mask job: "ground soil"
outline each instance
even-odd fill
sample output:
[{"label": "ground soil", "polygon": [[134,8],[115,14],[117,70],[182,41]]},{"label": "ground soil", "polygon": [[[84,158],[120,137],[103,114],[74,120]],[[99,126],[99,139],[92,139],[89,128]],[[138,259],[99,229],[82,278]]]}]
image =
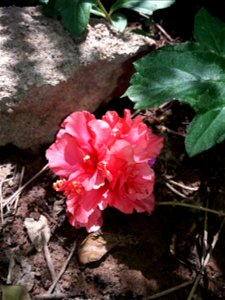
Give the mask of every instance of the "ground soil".
[{"label": "ground soil", "polygon": [[[19,188],[21,178],[24,184],[45,166],[45,149],[36,154],[16,149],[12,145],[0,148],[0,183],[1,215],[0,240],[1,249],[0,256],[0,281],[1,285],[12,284],[25,286],[32,299],[153,299],[180,300],[187,299],[196,279],[199,279],[192,299],[225,299],[225,229],[221,225],[224,218],[212,212],[207,213],[199,209],[179,206],[175,204],[186,203],[201,207],[207,207],[216,211],[225,211],[225,161],[224,156],[225,142],[193,158],[187,156],[184,147],[184,136],[194,113],[189,107],[175,100],[160,108],[138,112],[155,132],[165,136],[165,146],[154,167],[156,178],[155,188],[156,206],[154,213],[149,217],[146,213],[126,215],[112,208],[106,209],[103,214],[104,220],[102,234],[109,248],[100,260],[86,264],[81,264],[78,253],[79,247],[88,234],[84,229],[75,229],[69,224],[65,211],[65,200],[63,195],[54,191],[51,184],[57,179],[48,169],[44,171],[26,187],[15,202],[4,206],[5,201]],[[38,221],[41,216],[46,216],[50,230],[49,252],[42,248],[37,250],[29,237],[24,222],[28,217]],[[187,38],[187,35],[183,36],[171,29],[167,37],[160,27],[152,26],[151,31],[155,36],[158,46],[181,41]],[[95,114],[99,116],[109,109],[113,109],[121,113],[125,105],[132,109],[132,104],[127,100],[121,106],[121,99],[114,99],[107,107],[103,107]],[[70,262],[53,288],[54,275],[48,262],[52,262],[57,276],[71,254]],[[208,263],[202,268],[202,259],[211,247]],[[185,283],[178,289],[173,288]],[[173,205],[165,204],[172,201]]]},{"label": "ground soil", "polygon": [[[51,237],[48,245],[50,256],[53,262],[56,274],[58,274],[71,252],[74,242],[76,242],[76,249],[68,265],[48,299],[58,299],[53,297],[57,293],[61,293],[61,299],[154,299],[149,296],[166,290],[185,282],[190,283],[188,286],[160,297],[159,299],[187,299],[193,284],[192,280],[196,278],[200,271],[204,240],[204,229],[208,232],[208,248],[224,219],[211,213],[206,216],[204,212],[189,208],[170,205],[163,206],[163,202],[174,201],[209,207],[219,211],[224,211],[224,196],[225,192],[224,183],[225,176],[224,143],[194,158],[188,158],[184,150],[184,135],[187,125],[193,114],[190,108],[175,101],[160,109],[139,112],[144,118],[146,123],[165,136],[165,146],[154,167],[157,179],[155,184],[156,208],[151,216],[135,213],[131,215],[125,215],[114,209],[106,209],[104,213],[104,224],[102,231],[108,241],[110,250],[98,261],[83,265],[78,260],[77,249],[88,233],[83,229],[74,229],[68,222],[65,212],[64,196],[55,192],[51,186],[56,179],[50,171],[46,170],[23,191],[19,198],[16,212],[13,216],[6,206],[3,211],[4,217],[0,235],[1,250],[0,257],[0,279],[2,284],[21,284],[25,286],[34,299],[45,299],[39,297],[46,294],[52,283],[52,279],[44,251],[38,251],[33,247],[24,224],[25,219],[29,217],[38,220],[42,214],[47,218],[51,233]],[[31,155],[9,147],[2,150],[0,170],[2,196],[4,200],[18,189],[22,169],[25,168],[23,182],[27,181],[41,169],[46,163],[43,151],[42,156]],[[225,250],[224,229],[221,230],[217,243],[203,272],[196,290],[197,299],[225,299],[225,262],[223,254]]]}]

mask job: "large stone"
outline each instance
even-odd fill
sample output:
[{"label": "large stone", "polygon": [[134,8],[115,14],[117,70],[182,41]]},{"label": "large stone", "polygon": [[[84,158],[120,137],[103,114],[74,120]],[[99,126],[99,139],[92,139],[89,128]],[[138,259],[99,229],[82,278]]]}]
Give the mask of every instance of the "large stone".
[{"label": "large stone", "polygon": [[50,19],[42,14],[40,7],[30,7],[24,8],[14,7],[0,8],[0,145],[13,144],[22,149],[33,148],[52,142],[62,120],[70,113],[74,111],[86,110],[93,112],[102,104],[123,93],[129,81],[133,60],[154,47],[154,41],[131,33],[120,34],[109,26],[105,22],[93,20],[93,24],[88,26],[86,34],[80,39],[75,41],[58,20]]}]

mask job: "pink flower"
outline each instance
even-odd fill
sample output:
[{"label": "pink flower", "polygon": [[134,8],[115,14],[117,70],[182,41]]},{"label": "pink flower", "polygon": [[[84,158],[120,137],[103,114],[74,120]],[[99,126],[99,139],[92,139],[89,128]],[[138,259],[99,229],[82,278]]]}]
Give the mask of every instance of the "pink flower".
[{"label": "pink flower", "polygon": [[140,115],[132,120],[129,110],[124,110],[124,118],[120,118],[116,112],[112,111],[107,112],[101,119],[96,119],[94,115],[88,112],[76,112],[67,117],[62,124],[55,141],[46,152],[46,156],[49,162],[49,166],[54,173],[61,178],[54,184],[54,188],[58,191],[63,191],[67,199],[66,203],[70,223],[76,227],[85,227],[89,231],[94,231],[100,228],[102,224],[101,211],[108,206],[112,206],[125,213],[132,213],[134,209],[138,212],[146,212],[150,214],[154,208],[154,196],[153,192],[154,182],[154,172],[149,164],[149,160],[154,161],[163,146],[163,138],[155,135],[143,122]]}]

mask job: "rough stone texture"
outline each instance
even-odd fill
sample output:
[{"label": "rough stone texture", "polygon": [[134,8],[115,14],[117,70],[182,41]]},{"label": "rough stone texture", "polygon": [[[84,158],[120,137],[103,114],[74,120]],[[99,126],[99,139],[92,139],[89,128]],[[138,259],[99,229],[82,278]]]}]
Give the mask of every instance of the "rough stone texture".
[{"label": "rough stone texture", "polygon": [[23,149],[36,147],[52,142],[62,120],[65,116],[74,111],[87,110],[92,112],[98,108],[101,103],[111,100],[113,96],[122,94],[128,83],[132,68],[132,61],[137,57],[153,48],[155,43],[151,40],[134,34],[121,34],[117,32],[102,21],[93,20],[93,24],[88,26],[87,33],[80,39],[75,41],[58,20],[51,19],[42,15],[40,7],[21,8],[17,7],[0,8],[0,135],[0,145],[13,144]]}]

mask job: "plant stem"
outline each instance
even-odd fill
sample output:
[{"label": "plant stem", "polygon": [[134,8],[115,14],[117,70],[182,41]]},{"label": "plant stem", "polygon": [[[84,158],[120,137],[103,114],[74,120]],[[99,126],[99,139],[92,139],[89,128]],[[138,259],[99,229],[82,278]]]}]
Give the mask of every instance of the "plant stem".
[{"label": "plant stem", "polygon": [[176,291],[185,287],[186,287],[194,282],[194,280],[190,280],[192,281],[188,281],[181,284],[177,286],[170,288],[166,290],[153,295],[147,298],[149,300],[160,298],[163,296],[167,295]]},{"label": "plant stem", "polygon": [[225,212],[221,211],[218,211],[211,209],[200,206],[187,203],[175,201],[167,201],[163,202],[156,202],[156,205],[161,205],[180,206],[185,207],[202,211],[207,212],[218,215],[219,216],[225,216]]},{"label": "plant stem", "polygon": [[216,234],[214,235],[213,240],[207,254],[206,255],[201,264],[201,268],[199,273],[195,280],[194,284],[187,299],[188,300],[189,300],[193,299],[196,289],[200,281],[203,276],[204,272],[204,270],[209,261],[211,254],[215,247],[220,235],[225,222],[225,218],[223,218],[222,223],[221,221],[220,227]]},{"label": "plant stem", "polygon": [[100,0],[96,0],[99,7],[102,11],[104,15],[106,20],[111,24],[112,24],[112,20],[109,14],[103,5]]}]

